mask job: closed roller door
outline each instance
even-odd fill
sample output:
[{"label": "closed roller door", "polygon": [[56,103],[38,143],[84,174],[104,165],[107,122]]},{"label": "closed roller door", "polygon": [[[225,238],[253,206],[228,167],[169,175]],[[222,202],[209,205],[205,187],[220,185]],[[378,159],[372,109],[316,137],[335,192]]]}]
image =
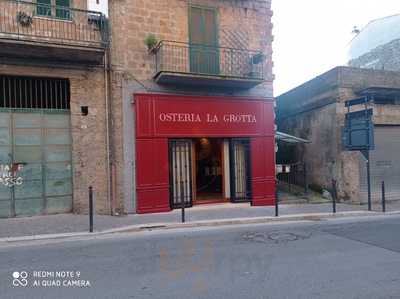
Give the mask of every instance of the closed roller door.
[{"label": "closed roller door", "polygon": [[[400,200],[400,126],[375,126],[375,150],[370,151],[371,169],[371,193],[373,202],[381,200],[381,182],[385,180],[386,194],[386,200]],[[360,158],[360,194],[362,203],[366,203],[368,198],[366,166],[365,159]]]},{"label": "closed roller door", "polygon": [[[72,185],[71,152],[70,121],[69,113],[54,113],[38,112],[34,113],[14,112],[0,112],[0,164],[3,168],[2,179],[0,186],[0,217],[5,217],[59,213],[72,211]],[[5,170],[9,170],[13,166],[22,168],[11,177],[20,178],[19,184],[11,185],[7,179],[12,176],[5,174]]]},{"label": "closed roller door", "polygon": [[4,166],[9,165],[12,160],[11,152],[12,148],[11,132],[10,121],[11,121],[9,113],[0,112],[0,217],[11,217],[11,202],[12,204],[11,195],[12,197],[11,189],[5,181],[5,171]]},{"label": "closed roller door", "polygon": [[70,110],[70,93],[69,80],[63,79],[10,76],[0,75],[0,217],[6,217],[60,213],[72,211],[72,172]]}]

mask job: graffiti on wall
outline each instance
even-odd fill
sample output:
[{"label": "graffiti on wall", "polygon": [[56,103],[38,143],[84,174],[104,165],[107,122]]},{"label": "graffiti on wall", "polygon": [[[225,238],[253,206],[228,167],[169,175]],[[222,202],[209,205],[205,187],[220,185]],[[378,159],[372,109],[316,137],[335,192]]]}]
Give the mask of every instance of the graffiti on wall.
[{"label": "graffiti on wall", "polygon": [[23,167],[23,164],[10,164],[12,165],[6,164],[0,164],[0,185],[5,185],[3,186],[9,187],[18,186],[23,184],[23,178],[17,174],[22,171]]}]

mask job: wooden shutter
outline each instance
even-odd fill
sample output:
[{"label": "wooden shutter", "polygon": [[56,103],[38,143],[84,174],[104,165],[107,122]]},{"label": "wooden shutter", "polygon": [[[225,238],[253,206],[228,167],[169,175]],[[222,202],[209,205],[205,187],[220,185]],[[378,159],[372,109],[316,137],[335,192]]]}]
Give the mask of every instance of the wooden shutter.
[{"label": "wooden shutter", "polygon": [[218,45],[217,28],[217,24],[216,11],[212,9],[203,9],[202,13],[203,13],[204,30],[203,34],[204,44],[213,46],[217,46]]},{"label": "wooden shutter", "polygon": [[211,8],[195,7],[191,7],[189,17],[189,29],[190,57],[190,69],[192,73],[211,74],[219,74],[219,54],[218,43],[217,14],[215,9]]},{"label": "wooden shutter", "polygon": [[190,19],[189,17],[190,23],[190,37],[189,35],[190,40],[190,44],[203,44],[204,42],[204,28],[203,30],[204,25],[203,21],[202,10],[201,8],[193,7],[190,10]]}]

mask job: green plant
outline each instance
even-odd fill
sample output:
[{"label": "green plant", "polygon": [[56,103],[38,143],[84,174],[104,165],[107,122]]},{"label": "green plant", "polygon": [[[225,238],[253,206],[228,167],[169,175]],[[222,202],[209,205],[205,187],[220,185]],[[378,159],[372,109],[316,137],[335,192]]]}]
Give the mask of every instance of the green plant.
[{"label": "green plant", "polygon": [[32,17],[26,13],[22,11],[18,11],[16,16],[17,22],[21,24],[23,27],[27,27],[31,25],[33,20],[32,21]]},{"label": "green plant", "polygon": [[158,43],[158,41],[155,35],[153,34],[148,34],[145,39],[145,41],[144,41],[146,46],[147,46],[149,51],[155,48]]}]

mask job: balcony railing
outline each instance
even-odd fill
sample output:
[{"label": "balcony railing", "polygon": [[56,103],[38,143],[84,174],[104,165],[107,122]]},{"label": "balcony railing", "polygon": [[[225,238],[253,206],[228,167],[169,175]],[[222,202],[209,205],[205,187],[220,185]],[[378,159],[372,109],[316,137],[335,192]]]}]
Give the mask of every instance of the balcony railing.
[{"label": "balcony railing", "polygon": [[49,5],[24,1],[12,0],[0,0],[0,40],[3,39],[55,44],[89,47],[103,48],[107,46],[109,38],[107,20],[104,15],[98,12],[84,10],[66,7]]},{"label": "balcony railing", "polygon": [[205,45],[191,44],[172,41],[161,41],[154,50],[156,58],[156,76],[163,72],[182,74],[186,74],[205,76],[213,76],[224,78],[232,78],[243,79],[260,80],[264,80],[264,56],[261,52],[248,50],[223,47],[217,47]]}]

